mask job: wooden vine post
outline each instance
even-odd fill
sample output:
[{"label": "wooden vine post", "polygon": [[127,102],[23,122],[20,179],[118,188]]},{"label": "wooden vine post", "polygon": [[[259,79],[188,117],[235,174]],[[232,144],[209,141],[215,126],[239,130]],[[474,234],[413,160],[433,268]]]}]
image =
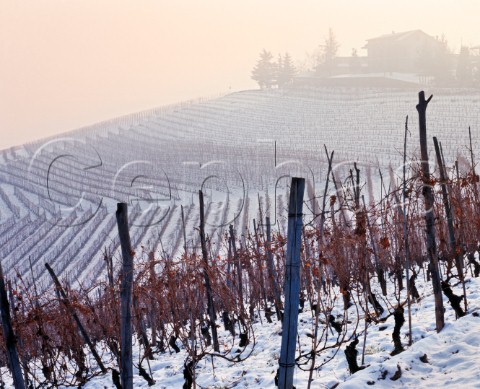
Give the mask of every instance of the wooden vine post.
[{"label": "wooden vine post", "polygon": [[282,327],[282,337],[281,350],[279,364],[279,389],[292,389],[295,364],[295,349],[297,336],[298,318],[298,312],[300,296],[300,255],[302,228],[303,224],[302,219],[303,200],[305,185],[305,179],[301,178],[293,177],[291,183],[289,205],[286,262],[285,289],[284,287],[285,299],[285,309]]},{"label": "wooden vine post", "polygon": [[407,281],[406,283],[407,287],[407,299],[408,317],[408,321],[409,333],[408,331],[409,340],[408,345],[411,346],[412,344],[412,328],[411,305],[411,299],[410,270],[410,261],[409,242],[408,238],[407,217],[407,208],[406,201],[407,195],[406,172],[407,145],[408,123],[408,115],[406,116],[405,125],[404,150],[403,157],[403,182],[402,199],[403,229],[404,238],[405,256],[406,273]]},{"label": "wooden vine post", "polygon": [[187,254],[187,242],[186,235],[185,222],[184,209],[182,204],[181,207],[181,212],[182,228],[183,236],[184,248],[184,252],[186,256]]},{"label": "wooden vine post", "polygon": [[[324,239],[324,226],[326,218],[326,202],[328,190],[329,183],[329,179],[332,172],[332,165],[334,152],[333,150],[329,156],[326,145],[324,145],[326,155],[328,163],[328,167],[325,184],[323,196],[322,206],[320,216],[319,228],[320,232],[320,241],[322,246],[325,244]],[[312,342],[312,352],[311,365],[309,373],[309,377],[307,387],[307,389],[310,389],[313,381],[313,373],[315,365],[316,357],[316,353],[314,352],[316,348],[318,335],[319,322],[320,310],[318,306],[315,310],[314,327],[314,332]],[[317,305],[320,300],[320,296],[321,292],[322,282],[318,282],[317,293]],[[319,270],[321,265],[319,262]]]},{"label": "wooden vine post", "polygon": [[204,199],[203,192],[199,189],[200,217],[200,234],[201,246],[203,262],[203,271],[205,282],[205,286],[207,298],[207,310],[209,317],[210,325],[212,333],[213,345],[215,351],[219,352],[220,350],[217,331],[216,324],[216,316],[215,307],[213,301],[213,296],[211,286],[210,277],[208,271],[209,266],[208,257],[208,252],[206,244],[205,230],[204,203]]},{"label": "wooden vine post", "polygon": [[455,258],[455,263],[457,270],[458,276],[462,284],[464,296],[464,302],[465,310],[467,310],[467,303],[465,283],[463,268],[462,254],[457,244],[455,236],[451,205],[447,188],[447,179],[448,179],[437,138],[433,136],[435,151],[437,158],[437,162],[439,169],[443,201],[447,220],[447,224],[449,236],[449,244],[452,256]]},{"label": "wooden vine post", "polygon": [[240,258],[237,251],[236,244],[235,236],[234,232],[233,225],[229,225],[229,237],[231,244],[233,259],[237,277],[237,285],[238,299],[240,311],[240,315],[243,320],[245,313],[244,303],[243,286],[243,281],[242,266]]},{"label": "wooden vine post", "polygon": [[133,370],[132,347],[132,300],[133,278],[133,253],[128,226],[128,209],[126,203],[117,203],[116,217],[122,254],[121,287],[120,293],[121,303],[121,381],[122,389],[133,389]]},{"label": "wooden vine post", "polygon": [[427,101],[423,90],[419,94],[419,102],[416,107],[419,118],[419,123],[421,158],[421,165],[423,185],[423,192],[425,208],[427,247],[428,256],[430,261],[429,266],[432,278],[432,282],[435,304],[436,331],[439,332],[444,328],[444,309],[441,285],[441,280],[436,249],[434,217],[433,207],[434,205],[434,199],[432,189],[432,182],[430,177],[427,142],[426,111],[429,102],[433,96],[430,96]]},{"label": "wooden vine post", "polygon": [[9,365],[12,375],[15,389],[24,389],[25,385],[23,377],[17,350],[17,339],[14,333],[13,328],[11,323],[10,308],[4,280],[2,265],[0,263],[0,306],[2,327]]}]

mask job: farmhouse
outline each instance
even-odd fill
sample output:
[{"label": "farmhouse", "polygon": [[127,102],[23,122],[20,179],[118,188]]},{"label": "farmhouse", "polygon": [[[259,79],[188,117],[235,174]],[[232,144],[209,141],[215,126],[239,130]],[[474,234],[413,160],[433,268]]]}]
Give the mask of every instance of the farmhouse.
[{"label": "farmhouse", "polygon": [[455,77],[455,71],[458,66],[458,55],[454,55],[449,51],[445,40],[432,37],[419,29],[411,31],[388,34],[366,40],[367,44],[362,48],[366,50],[366,56],[353,55],[349,57],[336,57],[333,62],[334,66],[328,77],[321,77],[317,74],[311,75],[302,75],[295,80],[295,84],[313,84],[327,86],[384,87],[418,88],[419,85],[451,85]]},{"label": "farmhouse", "polygon": [[434,59],[439,59],[445,47],[442,41],[431,36],[420,30],[414,30],[405,32],[388,34],[373,38],[367,39],[367,44],[363,47],[367,50],[368,66],[368,71],[373,73],[382,72],[418,73],[420,68],[428,67]]}]

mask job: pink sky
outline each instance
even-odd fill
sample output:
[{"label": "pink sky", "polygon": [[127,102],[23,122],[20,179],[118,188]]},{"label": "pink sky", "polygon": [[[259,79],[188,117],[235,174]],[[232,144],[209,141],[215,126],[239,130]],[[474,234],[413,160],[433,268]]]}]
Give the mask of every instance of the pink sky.
[{"label": "pink sky", "polygon": [[365,39],[394,31],[421,29],[434,36],[445,34],[452,48],[458,50],[461,44],[480,45],[480,1],[406,0],[399,2],[380,0],[349,1],[345,0],[329,1],[309,0],[296,2],[284,0],[203,0],[139,0],[133,1],[111,0],[69,0],[0,0],[0,149],[59,133],[118,116],[192,98],[257,87],[249,75],[263,47],[275,54],[289,52],[295,60],[302,60],[322,42],[331,26],[341,45],[340,54],[349,55],[354,47],[362,54]]}]

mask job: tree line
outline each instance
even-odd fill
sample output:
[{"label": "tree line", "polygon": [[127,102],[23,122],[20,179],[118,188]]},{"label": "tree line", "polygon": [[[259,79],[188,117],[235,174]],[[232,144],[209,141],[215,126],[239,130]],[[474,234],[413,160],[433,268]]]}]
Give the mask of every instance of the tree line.
[{"label": "tree line", "polygon": [[251,78],[257,82],[261,89],[268,89],[276,86],[280,88],[285,86],[291,83],[297,72],[291,57],[287,52],[284,56],[280,55],[275,63],[272,53],[264,49],[260,54],[260,57],[256,65],[252,71],[252,75]]},{"label": "tree line", "polygon": [[[277,60],[275,61],[273,54],[265,49],[263,49],[256,64],[251,73],[251,78],[258,83],[261,89],[267,89],[275,87],[281,88],[290,85],[298,72],[292,58],[288,52],[283,55],[279,54]],[[317,48],[311,56],[314,72],[318,75],[331,75],[335,59],[340,45],[332,29],[329,29],[329,32],[322,45]]]}]

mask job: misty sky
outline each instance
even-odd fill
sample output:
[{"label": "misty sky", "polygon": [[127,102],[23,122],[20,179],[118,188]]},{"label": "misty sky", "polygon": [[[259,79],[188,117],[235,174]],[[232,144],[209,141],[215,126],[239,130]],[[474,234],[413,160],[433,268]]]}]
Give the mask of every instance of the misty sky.
[{"label": "misty sky", "polygon": [[421,29],[433,36],[445,34],[451,48],[457,51],[461,45],[480,45],[480,2],[476,0],[405,0],[401,1],[373,0],[300,1],[272,0],[137,0],[133,1],[111,0],[0,0],[0,149],[125,114],[191,98],[256,87],[249,74],[263,47],[275,54],[289,52],[295,60],[302,60],[322,42],[331,26],[341,45],[339,54],[349,56],[353,47],[363,56],[365,39],[392,32]]}]

